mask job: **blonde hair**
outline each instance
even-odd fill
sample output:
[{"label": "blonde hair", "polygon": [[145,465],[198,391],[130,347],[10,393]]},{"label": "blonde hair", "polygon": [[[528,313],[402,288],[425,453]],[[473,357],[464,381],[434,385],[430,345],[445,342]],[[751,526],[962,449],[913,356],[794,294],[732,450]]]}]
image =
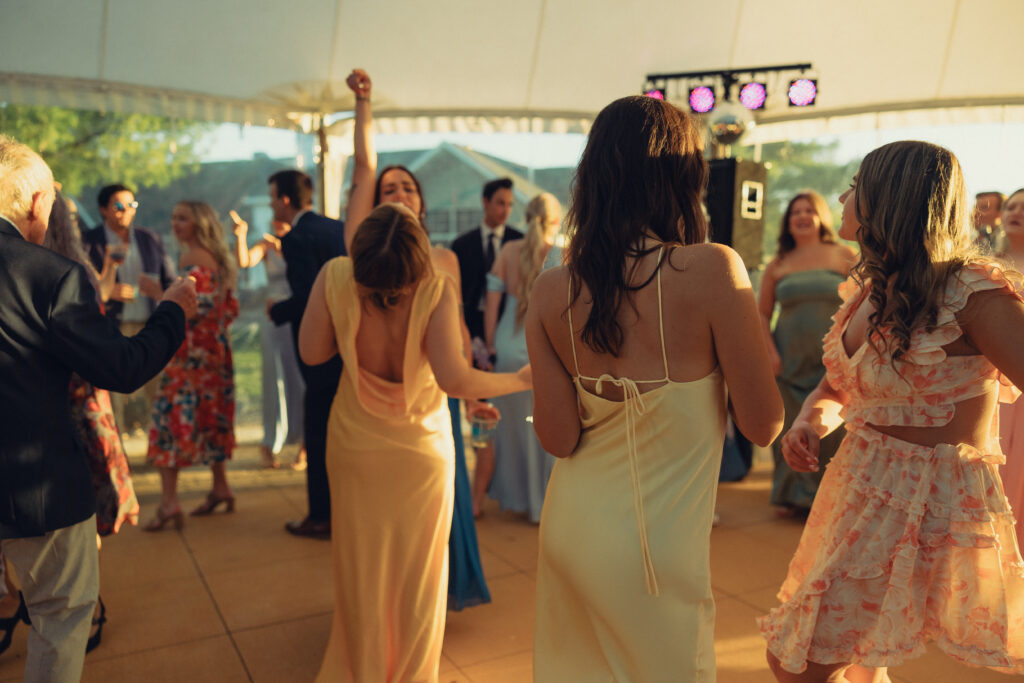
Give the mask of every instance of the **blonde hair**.
[{"label": "blonde hair", "polygon": [[[880,355],[881,329],[886,327],[891,335],[884,350],[897,362],[909,349],[912,334],[916,329],[934,327],[948,281],[957,275],[967,262],[981,254],[972,244],[966,222],[966,195],[962,170],[956,157],[947,149],[926,142],[902,141],[886,145],[869,153],[862,162],[853,193],[846,201],[855,201],[855,214],[860,225],[857,235],[861,248],[861,259],[851,273],[857,284],[869,286],[869,299],[875,310],[868,318],[868,341]],[[892,280],[892,296],[885,292]]]},{"label": "blonde hair", "polygon": [[25,219],[31,210],[32,198],[35,193],[53,189],[54,180],[50,169],[38,154],[25,145],[7,136],[0,134],[0,213],[10,220],[17,222]]},{"label": "blonde hair", "polygon": [[237,270],[235,261],[231,256],[227,245],[224,228],[213,209],[207,203],[193,200],[178,201],[179,206],[185,207],[191,212],[195,225],[195,239],[199,246],[207,251],[212,255],[218,266],[218,271],[222,281],[222,290],[230,290],[235,288],[237,276]]},{"label": "blonde hair", "polygon": [[546,255],[546,243],[545,239],[549,223],[556,215],[560,222],[562,215],[562,208],[557,199],[551,193],[543,193],[531,199],[526,208],[526,227],[519,262],[519,291],[515,293],[518,299],[516,314],[516,330],[522,327],[533,285],[542,268]]}]

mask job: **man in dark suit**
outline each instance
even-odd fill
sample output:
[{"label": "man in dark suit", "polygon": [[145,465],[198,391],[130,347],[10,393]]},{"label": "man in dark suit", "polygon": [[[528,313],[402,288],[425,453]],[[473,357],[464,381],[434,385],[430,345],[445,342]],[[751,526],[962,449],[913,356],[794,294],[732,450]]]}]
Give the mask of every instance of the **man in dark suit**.
[{"label": "man in dark suit", "polygon": [[[461,277],[462,298],[465,321],[472,339],[474,365],[482,369],[491,369],[494,359],[488,357],[484,340],[484,304],[486,296],[486,279],[503,244],[524,237],[521,232],[505,224],[511,214],[514,202],[513,184],[509,177],[490,181],[483,186],[482,200],[483,208],[483,221],[479,228],[471,230],[455,239],[451,246],[458,259]],[[477,464],[474,476],[473,495],[474,514],[478,516],[483,498],[494,470],[493,446],[489,445],[482,448],[476,448]],[[505,306],[505,299],[503,295],[499,312],[499,318]]]},{"label": "man in dark suit", "polygon": [[112,321],[101,314],[94,289],[83,266],[41,247],[54,198],[53,176],[41,158],[24,145],[0,135],[0,407],[0,540],[5,555],[15,568],[31,622],[25,676],[26,681],[77,681],[81,677],[85,650],[99,588],[94,498],[90,471],[70,416],[69,385],[72,370],[98,387],[122,391],[133,391],[165,366],[184,339],[186,317],[196,313],[195,283],[186,279],[170,285],[141,333],[127,339]]},{"label": "man in dark suit", "polygon": [[[122,333],[128,337],[138,333],[154,310],[164,290],[174,280],[174,268],[166,254],[159,236],[149,229],[133,224],[138,204],[131,189],[121,184],[113,184],[102,187],[96,200],[103,220],[101,225],[83,233],[83,245],[92,264],[98,273],[102,272],[109,259],[109,267],[115,269],[116,284],[105,306],[108,316],[119,324]],[[116,424],[122,432],[131,432],[134,427],[144,429],[149,421],[159,382],[159,376],[147,383],[142,390],[131,396],[116,393],[111,395]]]},{"label": "man in dark suit", "polygon": [[[300,323],[314,282],[321,268],[329,259],[346,254],[343,223],[312,212],[313,187],[311,177],[299,171],[288,170],[276,173],[267,180],[274,219],[288,223],[293,227],[281,240],[282,255],[286,263],[286,274],[292,293],[289,299],[276,302],[268,301],[268,315],[276,325],[290,324],[296,351]],[[309,366],[299,360],[300,370],[305,381],[304,419],[307,459],[307,490],[310,512],[304,520],[286,522],[285,529],[294,535],[326,539],[330,537],[330,494],[326,469],[326,450],[327,428],[331,404],[339,383],[342,367],[340,355],[319,366]]]}]

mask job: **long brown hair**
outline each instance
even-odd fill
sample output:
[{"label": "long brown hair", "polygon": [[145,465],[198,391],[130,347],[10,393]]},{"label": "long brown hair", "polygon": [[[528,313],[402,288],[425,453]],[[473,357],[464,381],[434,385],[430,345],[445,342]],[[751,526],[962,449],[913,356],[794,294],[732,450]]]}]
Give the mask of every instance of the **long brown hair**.
[{"label": "long brown hair", "polygon": [[195,228],[195,239],[199,246],[210,253],[217,264],[222,283],[221,290],[233,290],[236,284],[237,272],[236,261],[230,254],[225,237],[225,231],[215,212],[211,206],[204,202],[192,200],[178,201],[178,205],[187,208],[193,217]]},{"label": "long brown hair", "polygon": [[[884,326],[891,335],[884,350],[897,362],[909,349],[912,334],[916,329],[934,327],[947,284],[978,252],[972,245],[966,223],[966,196],[962,170],[956,157],[947,149],[921,141],[901,141],[885,145],[869,153],[862,162],[856,180],[854,193],[845,201],[855,201],[861,259],[851,273],[857,284],[869,287],[869,299],[875,310],[868,318],[868,341],[879,354],[884,353],[878,342],[884,339],[880,331]],[[892,295],[885,293],[891,279]]]},{"label": "long brown hair", "polygon": [[526,228],[520,253],[519,272],[519,291],[515,293],[517,298],[516,321],[516,330],[522,327],[534,283],[542,268],[547,255],[546,243],[545,239],[549,223],[554,219],[561,219],[561,206],[557,199],[549,193],[542,193],[531,200],[526,207]]},{"label": "long brown hair", "polygon": [[424,277],[433,272],[427,235],[412,212],[404,205],[388,203],[375,208],[361,224],[352,241],[351,248],[354,278],[362,290],[360,296],[382,310],[394,307],[402,297]]},{"label": "long brown hair", "polygon": [[641,256],[653,251],[640,248],[646,233],[664,243],[698,244],[706,239],[707,227],[701,202],[708,178],[708,167],[703,155],[702,137],[690,117],[672,104],[649,97],[636,96],[619,99],[605,107],[595,119],[576,176],[567,221],[570,237],[567,258],[574,303],[585,285],[594,301],[582,332],[582,341],[597,352],[618,355],[625,337],[617,316],[624,299],[634,307],[630,294],[646,285],[629,286]]},{"label": "long brown hair", "polygon": [[80,229],[76,217],[71,211],[66,198],[57,190],[48,223],[47,231],[42,246],[51,250],[86,267],[92,276],[98,276],[82,245]]},{"label": "long brown hair", "polygon": [[837,243],[837,236],[833,228],[831,212],[825,199],[818,192],[808,189],[800,192],[791,199],[781,220],[780,231],[778,241],[777,255],[780,259],[796,247],[796,243],[790,231],[790,219],[795,203],[802,199],[809,201],[820,221],[819,237],[821,242],[833,244]]}]

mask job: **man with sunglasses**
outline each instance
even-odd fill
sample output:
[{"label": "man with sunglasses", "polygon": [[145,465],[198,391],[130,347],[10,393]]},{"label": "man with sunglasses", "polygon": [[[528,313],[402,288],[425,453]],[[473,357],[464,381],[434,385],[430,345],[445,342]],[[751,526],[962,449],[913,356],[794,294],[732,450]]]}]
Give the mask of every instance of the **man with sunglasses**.
[{"label": "man with sunglasses", "polygon": [[[110,298],[105,302],[106,314],[118,324],[124,336],[132,336],[141,330],[152,313],[164,291],[174,279],[175,274],[173,265],[166,255],[161,240],[154,231],[133,224],[138,204],[131,189],[120,183],[103,187],[98,194],[98,205],[104,224],[83,233],[83,243],[92,264],[98,273],[107,265],[116,269],[116,284]],[[112,393],[113,410],[119,429],[129,433],[136,425],[144,430],[149,422],[152,404],[159,384],[159,375],[137,392],[129,396]]]}]

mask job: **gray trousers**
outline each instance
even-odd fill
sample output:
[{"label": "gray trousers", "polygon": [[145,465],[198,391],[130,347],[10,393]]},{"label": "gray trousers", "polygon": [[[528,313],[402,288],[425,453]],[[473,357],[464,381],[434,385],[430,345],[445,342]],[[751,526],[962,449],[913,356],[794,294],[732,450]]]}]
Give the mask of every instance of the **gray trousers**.
[{"label": "gray trousers", "polygon": [[20,582],[32,624],[28,639],[28,649],[24,679],[28,683],[77,683],[82,677],[86,645],[91,627],[91,621],[99,590],[99,569],[95,515],[83,522],[36,537],[5,539],[0,543]]}]

